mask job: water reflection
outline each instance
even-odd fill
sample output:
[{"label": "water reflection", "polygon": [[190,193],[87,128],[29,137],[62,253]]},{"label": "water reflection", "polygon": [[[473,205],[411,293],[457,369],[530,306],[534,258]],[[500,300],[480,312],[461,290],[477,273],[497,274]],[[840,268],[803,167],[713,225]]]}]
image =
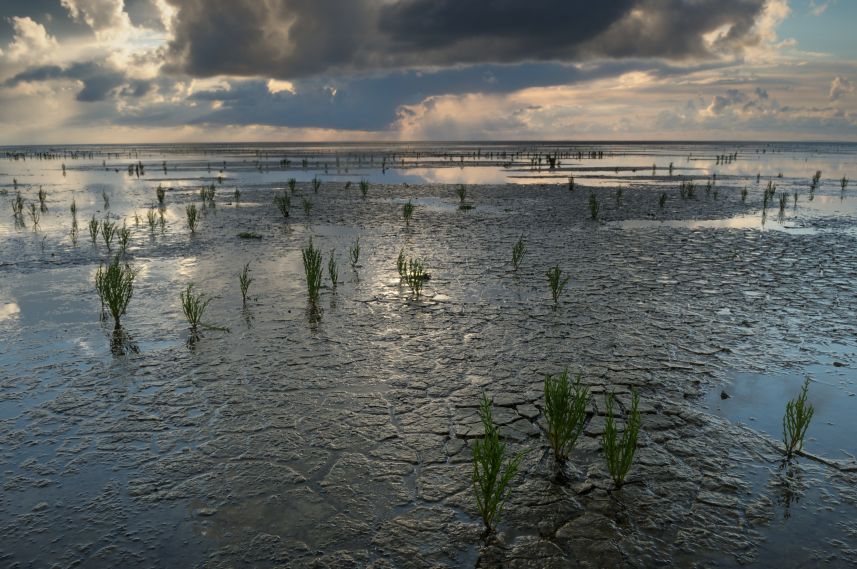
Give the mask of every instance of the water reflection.
[{"label": "water reflection", "polygon": [[8,302],[0,305],[0,321],[5,320],[10,320],[17,319],[20,313],[20,309],[19,305],[15,302]]}]

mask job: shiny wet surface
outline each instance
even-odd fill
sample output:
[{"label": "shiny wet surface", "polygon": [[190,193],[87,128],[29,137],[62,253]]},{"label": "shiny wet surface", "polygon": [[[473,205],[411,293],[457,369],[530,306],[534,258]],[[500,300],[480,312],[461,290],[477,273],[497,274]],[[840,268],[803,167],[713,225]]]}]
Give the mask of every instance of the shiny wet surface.
[{"label": "shiny wet surface", "polygon": [[[804,232],[699,225],[700,220],[759,219],[764,178],[722,183],[717,198],[699,191],[696,200],[680,199],[676,180],[627,189],[618,203],[614,187],[492,183],[468,188],[469,211],[460,211],[454,186],[438,182],[372,184],[365,200],[355,183],[325,179],[318,193],[300,180],[286,221],[271,203],[285,185],[288,170],[272,181],[256,167],[227,166],[222,184],[203,166],[169,169],[165,228],[150,231],[144,218],[163,173],[150,155],[144,177],[128,176],[126,158],[114,160],[120,172],[84,165],[61,176],[56,160],[27,165],[1,160],[4,212],[14,193],[7,178],[16,175],[29,202],[39,179],[48,187],[48,207],[37,231],[3,220],[0,244],[0,378],[1,561],[10,566],[240,567],[623,566],[852,566],[857,532],[853,433],[856,257],[853,200],[827,179],[809,207],[806,189],[782,222],[813,228]],[[480,433],[475,408],[483,390],[494,397],[498,422],[514,448],[529,450],[495,543],[484,547],[470,491],[469,443]],[[90,243],[85,223],[107,213],[133,230],[128,259],[140,272],[124,326],[140,353],[117,357],[110,352],[110,326],[101,323],[92,275],[108,253],[102,241]],[[572,459],[568,483],[557,484],[540,430],[541,376],[568,366],[581,371],[595,394],[592,419]],[[631,386],[641,392],[644,415],[641,447],[627,487],[612,491],[600,451],[604,391],[616,390],[624,401]],[[784,468],[776,444],[783,405],[807,374],[816,379],[809,392],[818,409],[802,458]],[[335,249],[343,282],[334,291],[325,278],[320,322],[309,322],[300,253],[311,235],[326,258]],[[190,347],[178,295],[190,281],[214,298],[205,320],[231,331],[208,330]],[[397,279],[395,258],[401,248],[425,260],[432,277],[421,300],[414,300]],[[214,182],[217,206],[207,208],[195,236],[185,226],[184,205],[199,202],[199,185]],[[559,306],[552,307],[544,271],[557,262],[572,278]],[[248,306],[242,309],[236,274],[250,260],[253,279]],[[528,249],[519,273],[511,271],[510,247],[524,233]],[[74,245],[69,235],[71,194],[79,206],[80,233]],[[840,156],[810,154],[803,176],[808,181],[818,160],[832,165]],[[357,270],[348,267],[347,248],[359,235],[362,252]],[[602,223],[589,220],[589,191],[602,203]],[[409,228],[404,226],[400,207],[409,199],[417,206]],[[443,167],[451,185],[469,167]],[[309,217],[299,207],[301,196],[315,203]],[[663,210],[656,203],[661,190],[670,195]],[[258,233],[259,239],[238,239],[242,230]],[[751,193],[743,204],[739,190],[747,183]]]}]

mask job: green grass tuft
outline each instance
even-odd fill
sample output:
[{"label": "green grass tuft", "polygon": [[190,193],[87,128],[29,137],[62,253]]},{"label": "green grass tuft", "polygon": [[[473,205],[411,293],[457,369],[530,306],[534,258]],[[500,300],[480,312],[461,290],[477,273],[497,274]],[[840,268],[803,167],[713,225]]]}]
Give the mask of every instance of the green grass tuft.
[{"label": "green grass tuft", "polygon": [[814,413],[814,406],[808,402],[808,396],[809,380],[807,377],[802,385],[801,392],[793,399],[787,403],[786,410],[783,420],[783,436],[787,457],[790,458],[796,453],[802,450],[805,436],[807,430]]},{"label": "green grass tuft", "polygon": [[360,254],[360,242],[358,237],[350,248],[349,251],[349,257],[352,268],[356,269],[359,260]]},{"label": "green grass tuft", "polygon": [[614,413],[615,398],[612,392],[605,396],[606,411],[605,426],[603,437],[603,447],[608,469],[616,487],[619,488],[623,484],[632,464],[636,450],[638,437],[641,424],[641,417],[639,411],[639,395],[633,390],[632,395],[631,408],[625,421],[625,427],[620,438],[615,422]]},{"label": "green grass tuft", "polygon": [[89,221],[88,226],[89,234],[93,245],[95,245],[100,229],[100,222],[93,216],[91,220]]},{"label": "green grass tuft", "polygon": [[247,299],[247,293],[250,285],[253,281],[253,278],[249,276],[249,270],[250,262],[247,262],[244,266],[241,272],[238,274],[240,289],[242,297],[242,305],[246,305]]},{"label": "green grass tuft", "polygon": [[274,198],[274,203],[284,218],[289,217],[291,203],[289,195],[284,190],[284,192],[276,194]]},{"label": "green grass tuft", "polygon": [[210,297],[206,297],[203,293],[195,294],[193,290],[193,282],[180,294],[181,303],[183,312],[190,326],[191,331],[195,333],[202,324],[202,318],[209,304],[213,299]]},{"label": "green grass tuft", "polygon": [[456,192],[458,196],[461,203],[462,203],[462,205],[466,198],[467,192],[466,186],[463,184],[459,184],[456,189]]},{"label": "green grass tuft", "polygon": [[308,246],[302,249],[302,256],[307,286],[308,297],[311,304],[316,304],[319,298],[319,295],[323,273],[322,268],[322,255],[319,249],[315,248],[311,237]]},{"label": "green grass tuft", "polygon": [[548,270],[547,274],[553,300],[555,304],[558,303],[558,299],[571,277],[562,277],[562,271],[557,264]]},{"label": "green grass tuft", "polygon": [[199,211],[195,204],[187,204],[186,207],[186,215],[188,227],[192,234],[195,233],[200,219]]},{"label": "green grass tuft", "polygon": [[526,247],[523,234],[522,234],[513,246],[512,251],[512,261],[515,271],[518,271],[521,262],[523,258],[526,251]]},{"label": "green grass tuft", "polygon": [[493,532],[501,518],[503,507],[511,492],[511,483],[517,473],[523,458],[522,452],[506,459],[506,443],[500,439],[498,427],[493,423],[492,402],[484,393],[480,402],[479,413],[484,429],[483,437],[474,441],[472,452],[473,459],[472,486],[478,511],[483,521],[486,533]]},{"label": "green grass tuft", "polygon": [[115,235],[117,230],[116,223],[106,219],[101,222],[101,234],[109,252],[112,246],[112,241]]},{"label": "green grass tuft", "polygon": [[577,375],[573,384],[569,382],[568,371],[566,368],[560,375],[545,375],[544,388],[545,405],[544,411],[547,428],[547,437],[554,454],[555,461],[561,464],[567,460],[570,452],[574,447],[584,428],[586,417],[586,409],[590,398],[589,389],[581,384],[581,374]]},{"label": "green grass tuft", "polygon": [[338,269],[335,256],[335,249],[330,250],[330,255],[328,263],[328,274],[331,282],[332,288],[336,289],[339,281],[339,276]]},{"label": "green grass tuft", "polygon": [[125,314],[133,294],[133,284],[137,273],[129,265],[120,262],[119,254],[112,259],[105,269],[104,265],[99,266],[95,276],[95,286],[102,303],[102,309],[107,308],[114,321],[114,330],[121,329],[120,318]]}]

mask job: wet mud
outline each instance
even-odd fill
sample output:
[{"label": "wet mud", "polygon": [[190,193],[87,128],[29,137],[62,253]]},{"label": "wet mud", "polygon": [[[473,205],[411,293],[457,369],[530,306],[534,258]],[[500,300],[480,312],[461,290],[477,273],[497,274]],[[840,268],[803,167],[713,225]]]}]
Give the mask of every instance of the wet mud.
[{"label": "wet mud", "polygon": [[[318,191],[299,181],[287,220],[271,204],[279,184],[244,182],[238,204],[227,180],[192,236],[183,219],[185,203],[200,203],[194,180],[168,193],[165,229],[133,224],[133,208],[144,214],[156,184],[146,180],[116,193],[110,212],[133,227],[128,259],[140,271],[123,327],[139,351],[118,357],[110,351],[111,324],[102,322],[92,277],[108,249],[90,242],[84,224],[101,204],[101,189],[79,188],[81,235],[71,243],[66,195],[57,190],[40,232],[5,224],[0,242],[0,468],[0,564],[11,567],[522,567],[851,567],[857,562],[857,447],[847,432],[854,433],[857,245],[852,197],[822,188],[814,200],[842,204],[833,212],[802,199],[778,221],[775,205],[761,224],[762,183],[741,200],[743,181],[723,182],[717,194],[681,199],[676,182],[625,188],[619,201],[614,188],[563,183],[468,185],[469,211],[459,210],[454,186],[441,183],[373,184],[364,199],[356,186],[327,180]],[[482,392],[492,396],[502,435],[525,457],[496,536],[485,542],[471,491],[471,445],[482,433],[476,409]],[[587,427],[560,479],[543,435],[542,377],[566,368],[581,372],[593,395]],[[601,452],[605,394],[613,391],[624,408],[633,388],[640,393],[643,416],[640,446],[626,485],[614,490]],[[784,464],[778,426],[785,404],[807,373],[819,411],[801,457]],[[311,236],[326,258],[335,249],[343,282],[321,289],[321,319],[308,319],[300,250]],[[190,282],[214,298],[204,320],[230,330],[208,329],[191,344],[178,293]],[[399,281],[394,260],[401,249],[424,261],[432,277],[418,300]],[[557,306],[551,300],[545,271],[556,263],[572,278]],[[236,274],[248,260],[254,281],[243,308]],[[522,234],[528,247],[519,271],[512,270],[511,248]],[[348,266],[348,247],[359,236],[362,253],[356,270]],[[599,222],[589,218],[590,193],[602,204]],[[417,206],[408,228],[400,209],[409,199]],[[759,223],[730,227],[724,220],[745,218]],[[315,203],[309,216],[300,209],[301,196]],[[261,239],[240,239],[241,231],[257,233]]]}]

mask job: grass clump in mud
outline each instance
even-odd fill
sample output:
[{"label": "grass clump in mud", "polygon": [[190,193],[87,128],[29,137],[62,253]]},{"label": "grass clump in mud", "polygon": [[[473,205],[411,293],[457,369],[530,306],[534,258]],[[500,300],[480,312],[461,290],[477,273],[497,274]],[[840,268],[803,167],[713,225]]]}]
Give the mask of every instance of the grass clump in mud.
[{"label": "grass clump in mud", "polygon": [[124,255],[126,253],[129,242],[130,242],[131,232],[130,227],[129,229],[123,221],[123,225],[118,231],[118,236],[120,253]]},{"label": "grass clump in mud", "polygon": [[93,216],[88,225],[88,229],[92,244],[95,245],[100,229],[100,222]]},{"label": "grass clump in mud", "polygon": [[573,176],[569,176],[568,183],[568,190],[572,193],[575,189],[575,183],[574,178]]},{"label": "grass clump in mud", "polygon": [[808,402],[809,377],[803,383],[800,393],[794,398],[787,403],[786,410],[783,420],[783,436],[787,457],[790,458],[796,453],[802,450],[805,436],[807,430],[814,413],[814,406]]},{"label": "grass clump in mud", "polygon": [[311,304],[316,304],[318,300],[320,291],[323,272],[322,267],[322,255],[319,249],[315,248],[311,237],[307,248],[302,248],[302,256],[307,286],[308,297]]},{"label": "grass clump in mud", "polygon": [[305,197],[301,197],[301,202],[302,208],[306,217],[309,217],[313,206],[313,202]]},{"label": "grass clump in mud", "polygon": [[216,189],[213,184],[209,186],[203,186],[200,190],[200,198],[201,198],[203,207],[206,207],[206,205],[210,205],[211,207],[215,207],[215,203]]},{"label": "grass clump in mud", "polygon": [[559,298],[570,279],[568,276],[564,277],[562,275],[562,270],[557,264],[548,270],[547,273],[549,285],[554,303],[557,304]]},{"label": "grass clump in mud", "polygon": [[776,186],[773,182],[769,180],[767,186],[764,191],[763,196],[763,210],[766,210],[773,199],[776,193]]},{"label": "grass clump in mud", "polygon": [[311,186],[314,192],[317,193],[321,186],[321,180],[316,176],[315,175],[311,181]]},{"label": "grass clump in mud", "polygon": [[597,221],[599,215],[600,207],[598,200],[594,193],[590,193],[589,198],[589,207],[590,211],[591,219]]},{"label": "grass clump in mud", "polygon": [[484,523],[486,536],[494,531],[501,517],[503,507],[511,492],[511,483],[517,473],[523,458],[522,452],[506,459],[507,450],[505,442],[500,440],[499,431],[493,420],[491,399],[483,393],[478,412],[484,428],[484,436],[474,442],[472,453],[473,458],[472,485],[478,511]]},{"label": "grass clump in mud", "polygon": [[276,194],[274,198],[274,203],[281,214],[284,218],[288,218],[291,206],[290,196],[284,191],[284,192]]},{"label": "grass clump in mud", "polygon": [[77,215],[77,206],[74,197],[70,206],[70,210],[72,217],[72,226],[70,234],[73,245],[76,246],[77,244],[77,239],[79,231],[79,227]]},{"label": "grass clump in mud", "polygon": [[349,258],[352,269],[356,270],[358,263],[360,255],[360,242],[358,237],[349,249]]},{"label": "grass clump in mud", "polygon": [[784,218],[785,214],[785,210],[788,204],[789,195],[784,192],[780,194],[779,201],[779,212],[778,214],[780,219]]},{"label": "grass clump in mud", "polygon": [[154,233],[157,220],[157,213],[154,207],[148,209],[146,214],[147,220],[148,225],[151,233]]},{"label": "grass clump in mud", "polygon": [[456,193],[458,197],[461,204],[463,204],[465,201],[467,193],[466,185],[462,184],[459,184],[456,189]]},{"label": "grass clump in mud", "polygon": [[116,223],[106,219],[101,222],[100,228],[102,237],[109,252],[112,247],[112,243],[113,239],[116,234],[117,230]]},{"label": "grass clump in mud", "polygon": [[819,169],[818,171],[816,171],[812,178],[810,187],[812,192],[819,188],[820,184],[820,180],[822,175],[822,173]]},{"label": "grass clump in mud", "polygon": [[589,389],[581,384],[581,376],[578,372],[573,384],[569,380],[568,370],[566,368],[561,374],[545,376],[544,387],[544,412],[547,425],[547,436],[557,464],[561,464],[567,461],[569,453],[574,447],[583,430],[587,416],[586,409],[590,398]]},{"label": "grass clump in mud", "polygon": [[400,279],[405,279],[407,272],[407,263],[403,247],[398,254],[396,263],[397,269]]},{"label": "grass clump in mud", "polygon": [[34,231],[38,229],[40,221],[40,211],[36,207],[35,203],[29,203],[28,213],[30,217],[33,224]]},{"label": "grass clump in mud", "polygon": [[114,331],[121,328],[120,318],[125,314],[133,294],[133,286],[136,273],[128,264],[120,262],[120,256],[116,255],[106,267],[102,264],[97,271],[95,277],[95,286],[102,303],[102,311],[106,307],[114,321]]},{"label": "grass clump in mud", "polygon": [[244,266],[242,270],[238,275],[240,289],[242,297],[242,305],[246,306],[247,300],[247,293],[249,289],[250,284],[252,284],[254,278],[250,277],[249,270],[250,262],[247,262]]},{"label": "grass clump in mud", "polygon": [[156,194],[157,200],[159,205],[163,206],[164,205],[165,195],[165,189],[159,183],[159,185],[156,189]]},{"label": "grass clump in mud", "polygon": [[417,259],[409,259],[407,265],[405,276],[405,281],[416,299],[421,296],[422,289],[426,281],[429,280],[430,276],[425,270],[423,263]]},{"label": "grass clump in mud", "polygon": [[297,180],[294,178],[289,178],[287,182],[287,184],[291,193],[294,193],[296,186]]},{"label": "grass clump in mud", "polygon": [[13,216],[18,220],[22,219],[23,215],[24,205],[24,201],[20,193],[21,192],[17,192],[15,197],[12,202]]},{"label": "grass clump in mud", "polygon": [[414,211],[414,207],[413,203],[409,200],[408,202],[403,205],[403,216],[407,227],[409,227],[410,221],[412,217]]},{"label": "grass clump in mud", "polygon": [[615,397],[612,392],[605,396],[606,415],[605,420],[605,429],[603,435],[603,447],[608,469],[616,488],[621,487],[631,467],[636,450],[641,421],[641,416],[639,410],[639,395],[633,390],[631,401],[631,408],[628,413],[625,422],[625,427],[620,438],[614,417]]},{"label": "grass clump in mud", "polygon": [[188,204],[186,207],[186,215],[188,227],[193,235],[195,233],[200,219],[199,211],[195,204]]},{"label": "grass clump in mud", "polygon": [[662,192],[659,197],[658,203],[660,209],[663,209],[667,201],[667,196],[666,192]]},{"label": "grass clump in mud", "polygon": [[360,190],[362,198],[366,198],[369,190],[369,184],[368,180],[364,178],[360,180],[359,185]]},{"label": "grass clump in mud", "polygon": [[459,184],[456,189],[456,193],[459,198],[459,204],[458,209],[462,211],[471,211],[474,207],[472,203],[464,203],[467,195],[467,189],[465,184]]},{"label": "grass clump in mud", "polygon": [[46,204],[47,192],[40,186],[38,193],[38,198],[40,205],[40,212],[47,212],[48,208]]},{"label": "grass clump in mud", "polygon": [[524,237],[522,234],[513,246],[512,251],[512,261],[515,271],[518,271],[521,262],[523,258],[526,251],[526,246],[524,241]]},{"label": "grass clump in mud", "polygon": [[254,232],[248,232],[244,231],[246,232],[241,232],[237,234],[238,238],[245,239],[253,239],[258,240],[263,239],[261,235]]},{"label": "grass clump in mud", "polygon": [[339,281],[339,274],[336,260],[335,255],[335,249],[330,250],[330,257],[328,263],[328,273],[331,283],[333,289],[336,289]]},{"label": "grass clump in mud", "polygon": [[207,297],[202,293],[195,293],[193,289],[194,285],[191,282],[184,291],[181,291],[180,296],[183,314],[188,322],[192,332],[196,333],[201,325],[203,316],[208,306],[213,299],[211,297]]}]

